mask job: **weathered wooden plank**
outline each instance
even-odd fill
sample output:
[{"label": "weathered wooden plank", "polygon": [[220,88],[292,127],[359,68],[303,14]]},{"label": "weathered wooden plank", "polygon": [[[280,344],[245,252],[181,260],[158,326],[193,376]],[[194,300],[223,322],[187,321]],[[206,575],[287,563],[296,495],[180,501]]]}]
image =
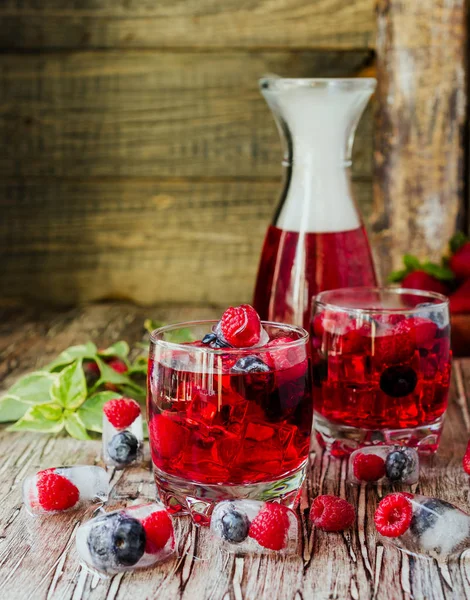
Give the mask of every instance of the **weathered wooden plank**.
[{"label": "weathered wooden plank", "polygon": [[[281,173],[281,148],[272,116],[257,88],[257,79],[268,71],[294,77],[345,76],[359,73],[370,57],[368,52],[233,52],[201,53],[144,51],[111,51],[42,54],[0,55],[0,135],[3,151],[0,155],[0,176],[121,177],[127,176],[228,177],[273,178]],[[362,119],[355,147],[353,173],[358,176],[370,176],[372,169],[372,122],[369,115]]]},{"label": "weathered wooden plank", "polygon": [[71,3],[65,0],[3,0],[0,9],[0,46],[6,48],[33,48],[168,47],[227,48],[234,47],[275,48],[284,47],[338,49],[352,49],[370,47],[374,41],[373,3],[369,0],[355,0],[348,2],[333,0],[296,0],[287,2],[283,0],[226,0],[222,3],[211,0],[166,0],[155,2],[148,0],[89,0]]},{"label": "weathered wooden plank", "polygon": [[[355,488],[345,485],[346,463],[327,457],[315,446],[307,485],[301,500],[300,514],[304,526],[302,555],[294,558],[223,556],[207,532],[191,525],[186,518],[178,519],[179,556],[152,570],[120,575],[108,580],[100,580],[85,573],[78,564],[73,535],[78,522],[89,517],[90,510],[42,521],[39,527],[27,517],[20,501],[20,483],[25,475],[37,468],[56,465],[64,461],[96,463],[100,444],[45,436],[10,434],[1,431],[0,436],[0,456],[5,457],[0,472],[0,596],[17,600],[56,600],[67,598],[90,600],[140,598],[218,600],[224,598],[255,598],[259,600],[307,600],[332,598],[389,599],[443,599],[470,598],[468,553],[442,567],[434,561],[407,557],[377,540],[372,516],[378,500],[389,491],[385,488]],[[77,309],[64,314],[30,309],[25,313],[5,312],[0,319],[0,364],[16,355],[17,363],[7,383],[34,364],[39,365],[68,344],[82,342],[91,337],[101,346],[124,336],[130,343],[141,339],[143,316],[172,320],[210,316],[215,312],[207,308],[163,308],[150,310],[124,305],[103,304]],[[450,406],[441,446],[435,459],[425,461],[417,491],[442,498],[470,510],[468,479],[461,467],[461,460],[470,432],[470,361],[466,359],[455,364]],[[344,534],[330,534],[312,530],[306,516],[311,499],[319,493],[335,493],[347,498],[357,506],[357,526]],[[132,503],[129,498],[146,499],[153,496],[154,490],[149,470],[133,469],[113,476],[110,509]]]},{"label": "weathered wooden plank", "polygon": [[378,84],[377,93],[375,194],[378,204],[374,218],[376,233],[373,239],[387,269],[399,266],[400,256],[407,252],[435,260],[440,259],[455,228],[463,193],[463,133],[465,121],[466,91],[465,75],[466,39],[466,6],[463,0],[427,0],[412,2],[379,0],[377,4],[378,24],[377,53],[377,68]]},{"label": "weathered wooden plank", "polygon": [[[277,202],[280,186],[276,181],[253,181],[223,182],[144,180],[73,181],[35,179],[24,181],[0,182],[0,254],[1,258],[0,285],[4,297],[40,300],[65,305],[98,299],[125,298],[144,304],[163,302],[208,302],[220,305],[235,302],[250,301],[263,238]],[[354,186],[364,213],[370,212],[371,182],[363,181]]]}]

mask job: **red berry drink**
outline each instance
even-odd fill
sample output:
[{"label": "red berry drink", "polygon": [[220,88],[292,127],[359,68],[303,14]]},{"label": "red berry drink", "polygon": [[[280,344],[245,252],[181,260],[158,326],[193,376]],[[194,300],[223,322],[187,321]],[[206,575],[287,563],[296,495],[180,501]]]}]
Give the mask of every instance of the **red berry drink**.
[{"label": "red berry drink", "polygon": [[266,235],[260,262],[254,300],[254,305],[263,320],[302,324],[307,329],[310,316],[309,299],[321,291],[347,287],[374,286],[377,282],[367,236],[363,226],[351,230],[321,233],[287,231],[271,225]]},{"label": "red berry drink", "polygon": [[336,290],[319,294],[315,300],[311,326],[313,355],[313,392],[315,412],[315,426],[318,441],[328,447],[333,454],[344,455],[363,445],[382,443],[414,446],[421,452],[433,453],[437,450],[447,404],[451,369],[450,332],[447,298],[439,294],[413,290],[357,288],[348,290]]},{"label": "red berry drink", "polygon": [[[214,502],[231,498],[278,499],[291,506],[304,477],[309,447],[313,415],[308,337],[304,330],[292,326],[263,323],[262,338],[255,346],[240,348],[226,345],[226,341],[216,329],[217,322],[198,322],[163,328],[152,334],[148,384],[148,415],[151,452],[157,486],[161,500],[174,512],[190,512],[197,521],[206,523]],[[172,342],[182,332],[194,341]]]}]

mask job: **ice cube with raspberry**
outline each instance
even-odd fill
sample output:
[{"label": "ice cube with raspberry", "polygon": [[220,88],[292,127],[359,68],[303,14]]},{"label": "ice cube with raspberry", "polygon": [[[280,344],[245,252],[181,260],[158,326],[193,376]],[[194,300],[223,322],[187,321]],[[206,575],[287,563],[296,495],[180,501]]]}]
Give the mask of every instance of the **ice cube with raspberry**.
[{"label": "ice cube with raspberry", "polygon": [[39,471],[33,475],[26,478],[23,483],[22,494],[26,510],[32,515],[48,515],[75,509],[94,501],[106,501],[109,493],[109,480],[106,472],[102,467],[83,465],[57,467]]},{"label": "ice cube with raspberry", "polygon": [[264,345],[269,341],[269,337],[262,326],[259,315],[251,305],[246,304],[236,307],[229,307],[224,313],[211,334],[206,335],[202,341],[206,344],[214,348],[221,348],[225,347],[242,348],[259,347]]},{"label": "ice cube with raspberry", "polygon": [[76,540],[76,547],[81,560],[87,568],[100,574],[111,575],[121,572],[150,567],[166,559],[174,553],[175,545],[175,537],[172,518],[160,502],[138,505],[100,515],[82,524],[77,531]]},{"label": "ice cube with raspberry", "polygon": [[134,399],[122,397],[110,400],[103,405],[103,431],[102,435],[103,457],[106,464],[121,469],[141,462],[143,453],[143,427],[141,411],[139,404]]},{"label": "ice cube with raspberry", "polygon": [[298,522],[296,514],[290,509],[278,503],[244,499],[222,501],[216,505],[211,517],[210,528],[214,535],[221,543],[223,549],[229,552],[240,553],[269,553],[278,552],[282,554],[292,554],[298,552]]},{"label": "ice cube with raspberry", "polygon": [[404,552],[415,555],[422,555],[434,558],[441,561],[470,547],[470,515],[449,502],[436,498],[406,493],[393,493],[382,499],[377,508],[374,519],[376,528],[383,539],[388,541]]},{"label": "ice cube with raspberry", "polygon": [[378,445],[358,449],[353,452],[349,459],[348,481],[353,484],[370,483],[387,483],[391,484],[398,483],[411,485],[417,483],[419,478],[419,456],[415,449],[396,445]]}]

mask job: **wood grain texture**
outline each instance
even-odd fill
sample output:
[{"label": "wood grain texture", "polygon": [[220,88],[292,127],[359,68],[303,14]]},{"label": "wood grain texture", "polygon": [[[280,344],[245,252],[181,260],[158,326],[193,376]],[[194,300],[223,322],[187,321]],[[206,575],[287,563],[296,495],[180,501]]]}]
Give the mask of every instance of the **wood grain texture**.
[{"label": "wood grain texture", "polygon": [[[446,565],[438,565],[435,561],[409,557],[377,541],[372,515],[379,499],[389,491],[385,488],[354,488],[345,485],[347,463],[327,457],[316,446],[311,455],[308,483],[302,496],[299,514],[302,525],[302,553],[294,558],[226,556],[221,554],[205,529],[198,529],[185,518],[178,519],[179,556],[153,569],[117,576],[105,581],[89,575],[79,566],[74,539],[75,529],[81,521],[90,517],[90,510],[38,522],[30,520],[21,504],[20,489],[22,479],[35,469],[67,463],[100,464],[100,444],[46,436],[11,434],[0,431],[0,456],[4,457],[0,470],[0,597],[18,600],[57,600],[67,598],[92,600],[140,598],[218,600],[227,599],[286,600],[369,599],[385,600],[470,599],[470,567],[468,551]],[[182,308],[138,309],[128,305],[103,304],[61,314],[48,311],[8,309],[3,312],[0,321],[0,362],[3,388],[8,386],[19,374],[43,364],[67,345],[93,338],[100,346],[124,337],[130,342],[142,339],[142,322],[145,316],[167,320],[213,316],[215,310],[207,308]],[[470,432],[470,363],[468,359],[455,363],[450,404],[441,447],[435,458],[425,462],[416,491],[455,503],[468,511],[470,507],[468,479],[461,467],[461,460]],[[324,533],[311,528],[307,516],[311,499],[321,493],[335,493],[354,503],[357,509],[357,520],[352,530],[343,534]],[[146,467],[112,474],[112,491],[109,507],[114,508],[155,497],[150,471]]]},{"label": "wood grain texture", "polygon": [[374,218],[375,235],[373,239],[387,271],[399,266],[399,257],[407,252],[438,261],[455,229],[463,191],[463,132],[465,121],[466,92],[465,83],[466,27],[466,6],[464,0],[424,0],[416,2],[377,0],[377,67],[378,77],[376,126],[375,185],[376,210]]},{"label": "wood grain texture", "polygon": [[[257,81],[261,75],[274,72],[293,77],[356,75],[371,58],[368,52],[333,53],[309,52],[192,52],[169,53],[153,51],[109,51],[40,54],[0,55],[0,137],[4,150],[0,155],[0,176],[111,177],[227,177],[274,178],[281,173],[281,149],[273,118],[258,90]],[[372,172],[372,121],[369,113],[361,120],[353,158],[355,176],[370,176]]]},{"label": "wood grain texture", "polygon": [[346,3],[339,0],[225,0],[221,3],[214,0],[164,0],[157,2],[150,0],[87,0],[80,2],[61,0],[3,0],[0,7],[0,46],[8,48],[36,48],[163,47],[228,48],[232,47],[267,48],[293,47],[298,48],[352,49],[370,47],[374,40],[373,3],[369,0],[352,0]]},{"label": "wood grain texture", "polygon": [[[136,180],[74,181],[34,179],[23,182],[0,182],[0,257],[0,287],[4,297],[43,301],[60,305],[73,305],[84,301],[113,298],[129,299],[144,304],[164,302],[207,302],[219,305],[251,301],[262,242],[276,205],[281,183],[274,181],[205,182],[201,181]],[[368,181],[355,184],[356,195],[365,213],[370,212],[371,187]]]}]

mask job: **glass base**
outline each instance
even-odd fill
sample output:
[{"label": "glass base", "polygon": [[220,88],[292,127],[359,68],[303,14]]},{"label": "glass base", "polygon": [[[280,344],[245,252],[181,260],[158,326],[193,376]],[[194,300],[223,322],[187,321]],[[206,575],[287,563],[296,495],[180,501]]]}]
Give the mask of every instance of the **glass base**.
[{"label": "glass base", "polygon": [[314,417],[314,426],[317,442],[332,455],[338,457],[347,456],[359,447],[377,444],[395,444],[404,445],[416,448],[420,454],[433,454],[437,451],[443,427],[444,417],[441,417],[433,423],[406,429],[374,429],[358,428],[337,423],[328,420],[316,411]]},{"label": "glass base", "polygon": [[224,500],[243,499],[251,499],[263,501],[277,501],[290,508],[295,508],[298,502],[300,489],[305,479],[307,460],[297,469],[289,473],[278,480],[250,484],[230,485],[198,483],[182,479],[176,476],[165,473],[154,466],[154,475],[157,488],[157,496],[172,514],[177,515],[190,514],[196,524],[208,525],[212,511],[216,503]]}]

